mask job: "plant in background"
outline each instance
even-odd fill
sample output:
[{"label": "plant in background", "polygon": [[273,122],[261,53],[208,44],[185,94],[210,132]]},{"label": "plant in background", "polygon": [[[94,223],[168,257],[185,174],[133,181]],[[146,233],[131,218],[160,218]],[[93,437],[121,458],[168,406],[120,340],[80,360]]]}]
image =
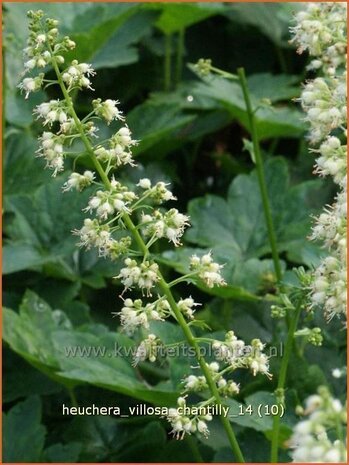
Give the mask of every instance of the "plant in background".
[{"label": "plant in background", "polygon": [[[299,12],[296,16],[296,25],[291,29],[294,35],[293,39],[299,46],[299,54],[306,50],[313,58],[308,68],[322,75],[305,83],[300,100],[302,106],[306,113],[306,120],[310,125],[310,142],[316,147],[310,150],[318,155],[314,171],[321,176],[331,176],[339,189],[333,205],[327,206],[316,220],[310,239],[322,241],[329,254],[312,273],[311,277],[304,275],[303,281],[310,292],[310,309],[323,308],[326,319],[331,320],[334,316],[346,318],[347,306],[347,266],[346,262],[347,250],[346,244],[347,218],[347,107],[346,98],[347,78],[346,56],[347,42],[346,23],[347,7],[345,3],[331,3],[308,4],[306,11]],[[292,457],[294,462],[345,462],[347,458],[344,428],[346,424],[346,409],[338,399],[333,399],[327,388],[321,387],[316,395],[310,396],[306,401],[306,407],[303,413],[309,417],[295,426],[289,445],[293,448]],[[341,377],[341,370],[333,370],[333,376]]]},{"label": "plant in background", "polygon": [[[320,387],[317,394],[312,395],[307,398],[305,402],[305,409],[299,406],[296,412],[307,417],[295,426],[293,434],[290,439],[289,445],[292,449],[292,457],[294,462],[301,462],[312,463],[316,462],[335,463],[346,461],[345,431],[345,427],[347,420],[347,409],[338,399],[334,399],[326,387]],[[338,438],[333,440],[333,436]]]},{"label": "plant in background", "polygon": [[347,8],[345,3],[330,2],[326,3],[310,3],[304,11],[300,11],[295,17],[296,25],[291,28],[299,53],[307,50],[312,58],[309,68],[321,75],[306,82],[300,100],[306,115],[306,120],[310,126],[309,140],[314,147],[310,150],[317,155],[315,172],[321,176],[331,176],[339,189],[334,204],[326,207],[323,213],[316,219],[310,239],[322,242],[329,254],[313,272],[310,286],[310,308],[322,308],[328,321],[336,316],[345,318],[347,309],[347,285],[346,244],[347,210],[346,202],[347,190],[347,146],[346,142],[347,134],[347,75],[346,60],[347,38],[346,26]]},{"label": "plant in background", "polygon": [[[306,83],[300,100],[307,113],[306,121],[310,123],[311,129],[309,138],[312,144],[321,143],[320,148],[311,150],[320,154],[314,171],[322,176],[332,175],[340,190],[333,205],[327,207],[317,219],[310,238],[314,240],[322,240],[330,255],[323,260],[317,269],[310,275],[302,269],[296,271],[303,289],[292,291],[283,283],[274,225],[270,207],[256,122],[256,113],[266,103],[261,101],[257,105],[252,101],[243,67],[239,69],[236,75],[214,67],[210,59],[200,59],[194,67],[201,76],[207,76],[213,73],[240,84],[247,113],[249,130],[252,141],[249,145],[249,150],[256,167],[271,251],[278,284],[278,295],[281,302],[271,307],[271,313],[274,318],[287,318],[288,334],[285,343],[285,353],[281,364],[275,395],[278,403],[285,404],[285,387],[290,355],[296,338],[303,337],[303,342],[321,346],[323,339],[320,328],[304,328],[297,330],[301,310],[305,308],[323,307],[327,319],[346,315],[347,270],[346,265],[346,138],[346,5],[339,3],[309,4],[308,10],[299,12],[297,16],[298,25],[291,29],[295,35],[294,40],[300,44],[299,51],[309,49],[311,55],[316,57],[308,67],[313,70],[322,69],[324,75]],[[273,422],[271,453],[271,462],[278,462],[278,456],[280,425],[280,415],[274,415]],[[310,296],[311,301],[309,305],[305,304]]]},{"label": "plant in background", "polygon": [[[187,342],[194,351],[198,364],[195,373],[188,375],[183,382],[183,396],[178,399],[177,408],[169,409],[168,420],[177,439],[195,432],[208,436],[209,432],[207,423],[213,419],[207,408],[213,405],[223,405],[225,396],[233,396],[239,392],[239,386],[231,376],[237,368],[246,368],[255,376],[260,373],[270,377],[268,357],[263,351],[265,345],[258,339],[253,339],[249,346],[237,338],[232,330],[228,332],[224,341],[206,338],[201,341],[191,329],[197,304],[189,295],[176,301],[172,292],[174,286],[189,279],[201,281],[209,288],[226,285],[220,273],[222,266],[215,262],[211,254],[193,255],[190,260],[190,273],[169,283],[165,280],[151,248],[161,238],[178,246],[185,229],[189,224],[189,217],[174,208],[166,210],[162,204],[175,198],[165,182],[153,183],[147,178],[143,178],[135,185],[120,183],[115,172],[122,166],[135,164],[132,155],[132,148],[137,144],[132,135],[118,106],[118,101],[95,99],[90,113],[82,119],[77,116],[72,99],[72,91],[92,88],[90,79],[95,73],[90,64],[74,61],[65,65],[64,53],[74,49],[75,43],[68,37],[60,38],[56,20],[46,18],[42,11],[29,11],[30,34],[25,52],[25,74],[51,66],[56,74],[56,80],[47,80],[43,72],[24,78],[19,87],[25,93],[25,97],[45,86],[59,85],[63,98],[39,104],[33,113],[42,121],[45,130],[39,138],[40,148],[37,155],[45,159],[47,167],[53,171],[53,176],[64,170],[64,161],[67,156],[72,156],[71,147],[74,141],[80,141],[91,160],[96,171],[73,172],[63,187],[63,191],[75,190],[80,191],[89,186],[94,189],[85,210],[90,216],[85,219],[82,227],[73,231],[79,238],[79,246],[88,248],[97,248],[100,256],[114,260],[123,259],[124,264],[116,278],[124,284],[123,306],[119,313],[122,326],[125,332],[131,335],[137,331],[144,336],[135,354],[134,365],[143,360],[156,361],[161,340],[150,328],[151,322],[172,318],[179,324]],[[116,120],[122,126],[107,141],[98,141],[96,119],[103,120],[109,125]],[[228,417],[222,415],[221,419],[237,462],[244,460]],[[191,392],[204,394],[205,399],[195,406],[199,413],[193,413],[187,408],[188,396]],[[217,360],[208,364],[200,351],[200,342],[209,343]],[[130,290],[141,293],[139,298],[134,299],[124,296]]]}]

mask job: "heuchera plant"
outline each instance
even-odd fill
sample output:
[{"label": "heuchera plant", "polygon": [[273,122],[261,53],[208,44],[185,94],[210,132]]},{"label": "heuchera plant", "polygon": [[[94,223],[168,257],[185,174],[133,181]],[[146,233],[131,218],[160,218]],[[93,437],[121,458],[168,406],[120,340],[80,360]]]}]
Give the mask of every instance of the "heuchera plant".
[{"label": "heuchera plant", "polygon": [[[346,317],[347,305],[347,267],[346,263],[347,197],[346,183],[347,153],[346,52],[347,48],[346,3],[329,2],[325,3],[310,3],[305,11],[300,11],[296,16],[296,26],[292,27],[293,39],[299,46],[299,53],[308,50],[313,59],[308,68],[313,71],[322,73],[322,76],[306,82],[299,101],[306,112],[306,120],[310,125],[309,140],[313,147],[311,151],[320,154],[316,160],[315,173],[324,176],[330,175],[339,188],[334,204],[325,208],[323,213],[316,220],[309,239],[322,241],[329,254],[314,271],[306,272],[301,268],[296,270],[301,288],[298,297],[283,284],[272,217],[267,192],[255,116],[259,108],[252,105],[244,70],[240,68],[236,75],[214,67],[210,59],[200,59],[194,68],[202,77],[212,73],[240,84],[246,108],[252,141],[250,151],[256,167],[276,276],[278,280],[278,294],[282,304],[271,305],[271,317],[276,318],[286,318],[288,330],[284,356],[281,364],[275,396],[279,403],[284,403],[284,391],[290,353],[295,337],[305,337],[308,342],[314,345],[322,345],[321,328],[305,328],[296,330],[302,309],[310,311],[321,308],[328,321],[335,317]],[[293,456],[296,461],[318,461],[325,456],[325,462],[337,462],[345,459],[345,448],[341,426],[346,420],[342,404],[321,387],[318,395],[311,396],[306,403],[313,406],[305,410],[306,415],[314,411],[307,422],[302,422],[295,429],[290,444],[294,449]],[[271,462],[278,462],[278,443],[280,431],[280,418],[277,414],[273,419]],[[336,423],[337,438],[333,443],[328,437],[326,431]]]},{"label": "heuchera plant", "polygon": [[[331,176],[339,188],[333,205],[327,206],[316,220],[310,239],[321,241],[328,254],[313,272],[307,284],[309,291],[309,309],[323,309],[326,318],[330,320],[335,317],[347,318],[347,242],[346,238],[347,224],[347,52],[347,7],[346,3],[328,2],[326,3],[310,3],[305,10],[298,13],[295,18],[296,24],[291,30],[294,36],[293,41],[297,43],[299,53],[307,50],[312,58],[308,69],[321,75],[305,83],[300,100],[302,106],[306,114],[306,120],[310,125],[309,139],[314,148],[310,151],[317,154],[314,172],[322,176]],[[347,419],[346,407],[338,399],[334,399],[325,387],[320,387],[318,393],[306,398],[305,410],[301,408],[299,413],[308,417],[295,426],[290,442],[294,462],[346,462],[345,426]],[[332,376],[342,377],[341,370],[335,369]]]},{"label": "heuchera plant", "polygon": [[306,120],[310,125],[309,140],[314,147],[310,151],[317,154],[315,172],[321,176],[331,176],[339,189],[334,204],[326,207],[323,213],[317,218],[310,239],[322,241],[329,254],[314,271],[310,285],[311,308],[323,308],[326,318],[331,319],[336,315],[346,318],[347,304],[346,230],[347,226],[347,208],[346,204],[347,190],[347,143],[347,65],[347,38],[346,23],[347,11],[345,3],[310,3],[307,8],[296,15],[296,25],[291,29],[294,35],[293,41],[297,43],[299,53],[307,50],[312,58],[309,68],[321,76],[306,82],[300,100],[306,115]]},{"label": "heuchera plant", "polygon": [[[208,424],[213,418],[201,408],[199,415],[183,414],[183,409],[177,409],[189,404],[189,393],[202,392],[205,399],[196,406],[202,407],[224,404],[224,397],[233,396],[239,392],[239,386],[231,376],[237,368],[246,368],[255,376],[259,373],[270,377],[268,358],[263,351],[264,345],[259,339],[253,339],[249,345],[237,338],[233,331],[228,332],[224,340],[206,339],[202,341],[196,337],[191,327],[195,316],[195,308],[199,305],[189,294],[176,301],[171,288],[182,282],[190,280],[200,280],[208,287],[226,285],[220,273],[222,266],[214,261],[211,253],[200,256],[193,255],[190,260],[190,273],[171,282],[166,281],[152,251],[152,246],[161,239],[167,240],[177,247],[181,245],[180,239],[189,223],[189,218],[175,208],[165,209],[164,203],[176,199],[165,182],[153,183],[147,178],[140,179],[137,184],[122,184],[118,179],[118,170],[127,165],[135,166],[131,149],[137,144],[118,106],[119,102],[113,99],[102,100],[98,98],[93,100],[91,112],[81,119],[75,111],[72,96],[73,91],[86,89],[93,90],[91,79],[95,74],[90,64],[73,61],[67,64],[64,57],[65,52],[73,50],[76,44],[68,37],[60,37],[56,20],[45,17],[42,11],[31,11],[27,14],[30,19],[28,45],[25,50],[25,77],[19,86],[27,99],[31,92],[54,85],[60,89],[62,98],[39,104],[34,111],[35,116],[42,121],[45,130],[39,138],[40,146],[38,156],[44,158],[47,168],[52,170],[54,176],[63,171],[65,158],[70,155],[73,142],[80,140],[94,167],[94,171],[72,172],[63,187],[64,192],[72,190],[80,191],[89,186],[93,188],[93,192],[85,209],[87,216],[81,228],[73,231],[79,237],[79,247],[96,248],[101,257],[113,260],[123,260],[123,266],[116,277],[125,286],[121,296],[123,303],[119,316],[124,331],[130,335],[140,330],[147,335],[137,349],[134,364],[146,360],[153,362],[157,359],[158,348],[162,343],[159,337],[150,331],[150,322],[171,319],[176,321],[181,328],[187,343],[195,352],[198,365],[183,381],[183,394],[177,401],[178,406],[169,410],[168,418],[175,438],[181,438],[186,434],[198,433],[205,436],[209,434]],[[222,415],[221,420],[237,461],[242,462],[243,457],[228,418]],[[98,118],[108,125],[118,123],[118,128],[108,140],[99,140],[95,123]],[[207,363],[200,351],[199,342],[211,344],[216,361]],[[53,68],[57,79],[51,80],[45,78],[45,71],[48,67]]]}]

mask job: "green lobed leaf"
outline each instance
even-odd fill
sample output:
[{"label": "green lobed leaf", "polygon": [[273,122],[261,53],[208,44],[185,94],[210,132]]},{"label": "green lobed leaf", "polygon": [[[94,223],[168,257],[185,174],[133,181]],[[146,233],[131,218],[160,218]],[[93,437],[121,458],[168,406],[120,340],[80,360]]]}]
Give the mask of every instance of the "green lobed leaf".
[{"label": "green lobed leaf", "polygon": [[[262,292],[275,280],[272,260],[263,257],[271,252],[269,243],[256,171],[250,174],[237,176],[230,185],[226,200],[213,194],[190,201],[188,209],[192,227],[186,232],[185,239],[200,248],[185,247],[174,251],[163,252],[162,260],[182,274],[188,273],[190,256],[196,253],[200,255],[211,250],[215,259],[224,265],[222,272],[228,286],[219,288],[206,289],[209,293],[226,298],[251,298],[251,294]],[[266,180],[274,223],[279,253],[288,252],[295,259],[294,249],[306,250],[307,236],[310,230],[310,215],[314,211],[309,205],[309,199],[316,194],[319,183],[308,181],[295,186],[290,186],[287,162],[280,158],[274,158],[267,161],[265,165]],[[303,255],[299,254],[299,259],[303,262]]]},{"label": "green lobed leaf", "polygon": [[21,304],[19,314],[9,309],[4,308],[4,340],[13,350],[35,366],[42,368],[43,371],[54,375],[54,371],[58,369],[58,363],[50,336],[53,331],[61,327],[71,327],[70,322],[61,311],[57,310],[53,312],[46,302],[41,299],[31,291],[27,291]]},{"label": "green lobed leaf", "polygon": [[[270,406],[275,403],[275,397],[271,392],[259,391],[245,398],[242,406],[242,410],[240,410],[239,403],[233,399],[226,400],[225,403],[230,407],[229,416],[230,421],[239,425],[259,431],[267,431],[272,429],[272,416],[265,414],[264,408],[266,405]],[[251,405],[251,413],[246,409]]]},{"label": "green lobed leaf", "polygon": [[26,269],[32,269],[45,264],[49,261],[49,257],[44,257],[40,251],[36,247],[31,244],[27,244],[19,242],[5,244],[3,248],[3,275],[14,273]]},{"label": "green lobed leaf", "polygon": [[190,26],[206,19],[213,15],[220,13],[224,10],[224,5],[220,3],[211,4],[207,3],[186,3],[182,4],[168,3],[164,3],[160,5],[161,15],[155,24],[164,34],[170,34],[189,27]]},{"label": "green lobed leaf", "polygon": [[39,371],[34,368],[23,359],[7,348],[4,348],[3,385],[3,402],[8,403],[18,399],[27,397],[31,395],[43,395],[56,394],[62,391],[62,386],[54,382]]},{"label": "green lobed leaf", "polygon": [[187,125],[194,119],[194,116],[182,113],[177,104],[171,103],[163,105],[157,104],[147,100],[145,103],[138,106],[131,111],[128,115],[128,124],[132,129],[134,137],[140,141],[138,145],[134,148],[133,152],[135,156],[149,149],[159,142],[164,143],[168,140],[174,137],[175,132]]},{"label": "green lobed leaf", "polygon": [[78,462],[80,453],[83,445],[79,442],[70,442],[72,443],[65,444],[57,443],[59,444],[54,444],[50,446],[44,451],[43,460],[50,463],[74,463]]},{"label": "green lobed leaf", "polygon": [[3,429],[3,458],[5,463],[22,462],[29,462],[35,463],[40,462],[45,440],[46,431],[45,427],[41,424],[42,408],[40,398],[36,396],[31,396],[24,401],[17,404],[6,414],[4,414]]},{"label": "green lobed leaf", "polygon": [[[4,162],[3,169],[3,173],[5,181],[3,193],[4,195],[4,203],[5,211],[7,208],[7,197],[18,196],[24,194],[29,194],[34,193],[37,188],[44,183],[50,180],[50,173],[44,170],[40,170],[41,163],[35,158],[35,152],[38,147],[37,141],[29,134],[19,131],[7,137],[5,144]],[[23,107],[27,108],[21,101],[21,111],[23,115]]]},{"label": "green lobed leaf", "polygon": [[[171,386],[166,384],[159,386],[150,387],[145,381],[138,378],[134,369],[131,365],[132,355],[135,349],[131,340],[125,336],[115,333],[108,333],[97,337],[86,332],[68,331],[57,331],[52,336],[55,349],[61,370],[59,374],[65,378],[78,382],[83,382],[125,394],[143,400],[155,403],[159,405],[165,405],[174,401],[176,393],[171,392]],[[131,355],[127,355],[127,349],[132,350]],[[116,349],[120,348],[120,352]]]},{"label": "green lobed leaf", "polygon": [[83,283],[95,288],[105,287],[104,277],[114,277],[118,268],[109,260],[100,260],[97,251],[93,250],[89,251],[79,250],[77,246],[78,238],[72,234],[72,230],[80,228],[86,215],[82,210],[86,205],[92,189],[87,189],[79,195],[72,192],[62,193],[62,186],[66,179],[66,174],[40,186],[32,195],[8,195],[5,204],[8,213],[13,215],[5,227],[8,238],[4,245],[3,269],[4,275],[28,269],[34,269],[39,270],[47,276]]},{"label": "green lobed leaf", "polygon": [[[189,229],[186,235],[187,240],[200,246],[210,247],[226,250],[228,255],[245,260],[262,256],[270,250],[267,238],[267,230],[265,222],[256,171],[254,171],[249,175],[240,175],[231,183],[226,201],[222,198],[210,195],[202,198],[192,200],[189,205],[189,211],[193,227]],[[307,200],[318,188],[318,183],[308,182],[290,187],[287,163],[284,159],[275,158],[267,161],[265,165],[266,180],[278,243],[279,252],[291,250],[296,243],[303,243],[310,224],[309,215],[311,211],[307,207]],[[215,243],[218,236],[220,239],[219,244]],[[300,210],[299,205],[304,206]]]},{"label": "green lobed leaf", "polygon": [[272,102],[284,101],[290,100],[300,95],[300,76],[285,74],[257,73],[252,75],[247,78],[249,90],[253,95],[255,99],[268,99]]},{"label": "green lobed leaf", "polygon": [[116,419],[108,416],[75,416],[72,420],[63,433],[63,438],[69,442],[81,442],[82,448],[79,459],[83,462],[105,462],[108,455],[113,448],[119,443],[123,443],[123,430],[118,423]]},{"label": "green lobed leaf", "polygon": [[[80,15],[76,16],[74,21],[73,28],[69,33],[71,38],[78,44],[75,50],[67,54],[68,59],[78,59],[78,61],[90,61],[96,69],[106,67],[110,67],[108,63],[109,59],[112,67],[133,63],[138,60],[138,55],[132,44],[138,40],[147,32],[147,28],[151,25],[153,18],[149,15],[139,15],[140,19],[140,23],[132,17],[139,12],[139,4],[133,4],[123,3],[105,4],[102,3],[87,10]],[[145,28],[141,31],[138,26]]]},{"label": "green lobed leaf", "polygon": [[[268,98],[275,102],[285,99],[289,92],[295,92],[292,87],[281,92],[277,90],[280,81],[286,80],[285,75],[270,75],[268,80],[264,74],[258,75],[249,77],[250,83],[252,79],[252,88],[250,89],[252,104],[254,108],[260,107],[256,113],[255,119],[259,138],[263,140],[275,137],[297,137],[304,133],[306,128],[298,109],[284,105],[280,105],[268,108],[262,106],[261,98]],[[202,82],[197,82],[193,87],[192,93],[194,98],[199,102],[203,97],[206,108],[217,108],[217,102],[224,108],[229,111],[232,117],[237,119],[244,127],[249,128],[248,117],[240,86],[237,82],[233,82],[219,77],[211,75],[206,77],[201,78]],[[261,77],[261,83],[257,90],[256,82],[258,81]],[[211,99],[211,105],[207,99],[207,98]],[[252,92],[255,88],[256,95]]]},{"label": "green lobed leaf", "polygon": [[157,15],[153,12],[149,11],[138,11],[127,19],[124,23],[122,23],[104,45],[103,47],[97,49],[96,53],[91,58],[92,64],[95,69],[106,68],[116,68],[119,66],[135,63],[139,59],[138,48],[134,45],[141,40],[144,36],[149,35],[154,21]]},{"label": "green lobed leaf", "polygon": [[241,23],[244,25],[250,25],[257,28],[267,37],[278,46],[289,47],[289,24],[291,23],[292,13],[288,10],[282,9],[282,4],[276,3],[235,3],[229,5],[230,7],[224,11],[225,16],[233,22]]},{"label": "green lobed leaf", "polygon": [[11,348],[15,352],[52,379],[66,386],[73,386],[77,384],[86,383],[160,405],[167,405],[174,402],[178,393],[174,392],[170,383],[164,382],[152,387],[144,380],[139,378],[135,370],[131,365],[135,349],[133,341],[125,336],[114,332],[110,332],[104,327],[97,334],[93,334],[93,328],[89,326],[80,330],[74,330],[66,315],[60,310],[52,311],[49,305],[32,292],[27,291],[21,304],[19,314],[9,309],[4,308],[4,340]]}]

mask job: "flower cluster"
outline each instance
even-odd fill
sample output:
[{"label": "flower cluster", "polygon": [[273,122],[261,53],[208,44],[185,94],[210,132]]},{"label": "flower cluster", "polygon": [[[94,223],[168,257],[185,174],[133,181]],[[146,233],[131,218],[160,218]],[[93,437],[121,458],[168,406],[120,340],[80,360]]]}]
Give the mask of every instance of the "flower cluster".
[{"label": "flower cluster", "polygon": [[[117,131],[115,135],[110,138],[107,143],[110,148],[106,148],[102,145],[98,145],[95,150],[95,154],[98,160],[104,163],[107,163],[109,167],[115,168],[124,165],[129,165],[134,166],[134,161],[132,155],[131,148],[138,143],[134,140],[133,140],[131,136],[131,132],[127,126],[124,126]],[[118,111],[115,107],[115,112]],[[114,119],[120,119],[119,117]],[[108,121],[106,117],[104,118]]]},{"label": "flower cluster", "polygon": [[171,433],[178,439],[183,439],[184,435],[193,433],[197,431],[201,434],[206,437],[210,434],[206,422],[211,421],[213,417],[210,413],[206,413],[205,407],[201,408],[197,406],[198,415],[191,414],[190,407],[187,406],[185,397],[179,397],[177,401],[177,408],[170,408],[168,414],[167,419],[170,423],[172,427]]},{"label": "flower cluster", "polygon": [[62,78],[69,90],[76,88],[80,89],[83,88],[87,88],[93,90],[91,86],[91,82],[89,77],[96,74],[91,65],[86,63],[80,63],[79,64],[77,60],[73,60],[71,64],[62,74]]},{"label": "flower cluster", "polygon": [[[270,378],[268,356],[263,352],[264,346],[259,339],[252,340],[250,345],[246,345],[244,341],[238,339],[233,331],[229,331],[226,335],[224,342],[216,340],[212,340],[213,353],[217,361],[206,363],[206,367],[219,393],[223,397],[232,397],[236,395],[240,392],[240,386],[231,378],[231,374],[237,369],[242,368],[250,370],[254,376],[260,373],[265,375]],[[178,409],[170,409],[174,411],[167,417],[172,426],[172,431],[175,436],[183,438],[186,433],[189,434],[197,430],[205,436],[209,435],[208,425],[202,426],[202,432],[198,427],[195,428],[198,417],[192,417],[178,413]],[[182,395],[202,392],[209,389],[206,377],[202,375],[197,375],[191,374],[183,379],[183,390]],[[186,405],[185,397],[178,397],[178,405]]]},{"label": "flower cluster", "polygon": [[214,287],[215,285],[222,286],[226,285],[226,283],[222,277],[220,271],[224,266],[214,262],[212,256],[211,252],[200,257],[193,255],[191,258],[190,263],[190,267],[192,271],[197,271],[199,278],[203,280],[206,285],[210,288]]},{"label": "flower cluster", "polygon": [[304,87],[301,98],[302,106],[306,113],[306,119],[310,124],[311,129],[310,138],[312,143],[318,143],[334,131],[343,127],[346,123],[347,116],[346,99],[346,74],[339,76],[329,77],[325,78],[319,77],[307,83]]},{"label": "flower cluster", "polygon": [[314,58],[310,64],[310,68],[315,69],[323,68],[327,74],[331,75],[335,73],[337,68],[346,64],[346,51],[347,47],[346,40],[346,3],[342,2],[323,2],[319,3],[310,3],[305,11],[301,11],[296,14],[296,26],[291,29],[294,35],[294,40],[298,45],[299,54],[308,49],[310,55]]},{"label": "flower cluster", "polygon": [[177,303],[177,305],[179,309],[185,317],[191,320],[194,318],[195,307],[201,305],[200,303],[196,303],[192,297],[191,296],[189,297],[184,299],[180,299]]},{"label": "flower cluster", "polygon": [[[206,365],[211,373],[211,375],[217,386],[218,390],[223,397],[231,397],[239,393],[240,388],[238,384],[231,379],[227,380],[224,378],[223,373],[232,372],[236,367],[231,367],[231,369],[227,371],[227,367],[223,370],[217,362],[212,362]],[[204,376],[198,376],[191,374],[183,380],[184,388],[185,392],[199,392],[204,390],[208,388],[207,383]]]},{"label": "flower cluster", "polygon": [[70,175],[68,180],[67,181],[63,186],[63,191],[69,191],[74,189],[78,191],[81,191],[88,186],[92,184],[95,178],[95,174],[91,171],[87,170],[82,174],[74,172]]},{"label": "flower cluster", "polygon": [[45,131],[39,138],[41,145],[37,152],[39,157],[43,157],[46,161],[46,166],[54,170],[53,174],[55,175],[64,168],[63,147],[64,140],[62,136],[53,134],[55,133]]},{"label": "flower cluster", "polygon": [[98,218],[105,220],[110,216],[115,214],[120,215],[124,213],[131,213],[131,209],[127,206],[137,198],[137,196],[134,192],[129,190],[118,181],[113,178],[110,184],[110,191],[98,190],[90,199],[88,205],[85,209],[85,211],[92,212],[95,210]]},{"label": "flower cluster", "polygon": [[166,238],[176,246],[182,245],[179,240],[184,233],[185,227],[189,225],[189,217],[180,213],[177,209],[173,208],[163,214],[159,210],[155,210],[152,214],[143,214],[141,221],[144,226],[142,229],[143,233],[147,237],[162,238]]},{"label": "flower cluster", "polygon": [[346,49],[347,45],[346,28],[346,4],[337,2],[308,3],[306,10],[296,14],[296,25],[292,30],[300,52],[307,50],[314,59],[311,63],[311,68],[318,70],[322,75],[306,83],[300,99],[306,114],[306,119],[310,124],[310,138],[312,143],[320,146],[311,150],[317,154],[315,172],[322,176],[330,175],[339,187],[339,192],[332,206],[328,206],[316,220],[310,239],[321,241],[329,254],[314,271],[310,289],[311,307],[322,307],[327,318],[331,319],[334,315],[341,316],[346,315],[346,289],[347,285],[346,246],[347,209],[346,197],[347,193],[346,178],[347,163],[346,159],[347,147],[346,139],[347,135],[347,91]]},{"label": "flower cluster", "polygon": [[331,429],[339,430],[344,430],[346,422],[346,409],[339,400],[332,397],[326,388],[321,387],[317,394],[309,396],[305,403],[305,410],[300,409],[303,414],[307,416],[307,419],[301,421],[294,427],[293,434],[288,445],[293,449],[291,453],[294,462],[301,462],[312,463],[316,462],[331,463],[346,462],[346,450],[344,441],[331,439],[328,433]]},{"label": "flower cluster", "polygon": [[98,248],[99,256],[102,257],[108,257],[112,259],[116,259],[121,255],[125,255],[128,251],[132,241],[130,237],[128,236],[121,237],[119,241],[112,237],[112,230],[108,224],[100,224],[97,219],[86,218],[81,229],[77,230],[73,230],[73,234],[78,235],[81,241],[77,244],[81,247],[86,247],[87,251],[93,247]]},{"label": "flower cluster", "polygon": [[[92,101],[92,102],[96,115],[102,118],[109,124],[114,120],[124,121],[124,116],[123,118],[122,113],[117,106],[120,102],[116,100],[106,99],[108,100],[103,101],[100,99],[96,99]],[[126,134],[129,136],[129,133]]]},{"label": "flower cluster", "polygon": [[25,92],[25,98],[28,98],[30,93],[38,90],[42,88],[44,77],[44,75],[45,74],[41,73],[37,76],[32,78],[24,78],[18,86],[20,90]]},{"label": "flower cluster", "polygon": [[316,171],[320,176],[333,176],[334,182],[341,185],[345,182],[347,166],[347,146],[341,143],[340,138],[333,136],[328,136],[322,143],[318,150],[314,149],[313,152],[321,154],[316,160]]},{"label": "flower cluster", "polygon": [[149,321],[162,321],[170,315],[170,305],[166,299],[158,299],[156,302],[144,304],[141,299],[132,300],[128,298],[124,300],[124,305],[120,312],[120,319],[123,329],[128,335],[132,335],[138,327],[143,327],[149,330]]},{"label": "flower cluster", "polygon": [[300,329],[295,332],[295,337],[300,337],[298,336],[305,338],[305,341],[315,346],[321,346],[323,341],[323,338],[321,328],[317,327],[312,328],[312,329],[306,327],[301,329]]},{"label": "flower cluster", "polygon": [[271,377],[269,370],[269,363],[268,356],[263,351],[265,345],[258,339],[253,339],[250,345],[246,345],[244,341],[237,338],[234,331],[229,331],[226,335],[224,342],[219,341],[215,341],[212,346],[215,352],[216,359],[224,362],[230,366],[232,370],[239,368],[249,368],[254,376],[258,373]]},{"label": "flower cluster", "polygon": [[57,26],[59,25],[57,20],[48,18],[44,21],[44,13],[40,10],[35,12],[31,11],[27,12],[30,19],[30,26],[29,24],[30,34],[27,42],[27,46],[24,50],[24,63],[25,73],[32,71],[35,68],[44,68],[51,63],[52,51],[47,48],[48,44],[55,44],[53,52],[54,50],[58,62],[64,63],[64,58],[57,53],[60,51],[70,50],[75,47],[75,43],[66,37],[59,43],[56,42],[58,31]]},{"label": "flower cluster", "polygon": [[143,261],[142,263],[138,264],[137,261],[130,258],[126,258],[124,262],[126,266],[120,270],[120,274],[117,276],[121,281],[125,287],[125,290],[132,288],[136,286],[143,291],[146,290],[147,296],[152,296],[150,291],[155,285],[155,284],[159,279],[159,273],[158,275],[159,268],[156,262]]},{"label": "flower cluster", "polygon": [[151,181],[147,178],[142,178],[137,185],[144,190],[146,196],[152,199],[159,204],[166,202],[170,200],[177,200],[175,196],[167,188],[168,184],[161,181],[156,183],[153,187]]},{"label": "flower cluster", "polygon": [[195,69],[198,73],[198,74],[202,76],[206,76],[210,74],[212,66],[212,60],[210,59],[204,59],[202,58],[198,60],[197,64],[195,64]]},{"label": "flower cluster", "polygon": [[[142,299],[133,300],[129,298],[125,299],[123,309],[115,314],[120,315],[120,321],[123,329],[128,335],[132,335],[138,328],[142,328],[148,330],[150,321],[162,321],[172,315],[171,307],[167,299],[163,297],[159,297],[156,301],[144,303]],[[129,279],[130,275],[135,284],[144,289],[143,284],[137,277],[134,281],[134,276],[140,276],[139,274],[147,265],[139,267],[139,270],[135,271],[136,267],[135,261],[127,259],[129,266],[121,271],[122,279]],[[189,321],[194,318],[195,307],[199,305],[190,297],[184,299],[180,299],[177,303],[178,308]],[[153,266],[153,270],[149,271],[149,266],[147,272],[148,279],[150,285],[149,275],[151,272],[151,278],[154,278],[153,284],[154,286],[156,277],[153,271],[158,269]],[[151,296],[148,287],[144,287],[147,289],[147,296]]]}]

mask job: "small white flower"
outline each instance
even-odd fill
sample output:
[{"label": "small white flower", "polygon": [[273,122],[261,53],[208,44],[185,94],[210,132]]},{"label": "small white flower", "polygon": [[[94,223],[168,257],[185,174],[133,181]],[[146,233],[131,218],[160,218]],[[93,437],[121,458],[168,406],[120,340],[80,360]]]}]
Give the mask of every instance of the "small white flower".
[{"label": "small white flower", "polygon": [[140,361],[144,361],[148,359],[151,362],[155,362],[157,358],[158,352],[159,341],[157,337],[153,334],[149,334],[147,338],[141,342],[141,343],[138,347],[134,358],[133,365],[136,366]]},{"label": "small white flower", "polygon": [[144,178],[140,179],[137,185],[143,189],[147,190],[151,188],[151,181],[147,178]]},{"label": "small white flower", "polygon": [[44,44],[42,43],[46,42],[46,35],[44,34],[39,34],[36,36],[36,40],[37,44]]},{"label": "small white flower", "polygon": [[197,427],[198,431],[206,437],[208,437],[209,433],[209,430],[206,423],[204,421],[200,420],[199,420],[197,424]]},{"label": "small white flower", "polygon": [[36,60],[35,59],[32,59],[28,60],[28,61],[24,63],[24,66],[26,70],[31,70],[35,68],[36,64]]},{"label": "small white flower", "polygon": [[78,173],[72,173],[69,178],[67,182],[63,185],[63,191],[65,192],[70,190],[75,189],[78,191],[82,190],[93,182],[95,175],[92,171],[86,170],[82,175]]},{"label": "small white flower", "polygon": [[332,375],[333,377],[338,379],[342,377],[343,375],[343,371],[341,369],[337,368],[336,368],[332,370]]},{"label": "small white flower", "polygon": [[193,319],[194,317],[195,308],[194,307],[201,305],[201,304],[194,302],[194,298],[190,297],[185,299],[180,299],[177,304],[180,311],[189,319]]},{"label": "small white flower", "polygon": [[27,99],[30,93],[33,92],[37,91],[42,88],[43,78],[44,77],[42,74],[34,78],[24,78],[22,82],[18,85],[19,88],[25,92],[25,98]]}]

